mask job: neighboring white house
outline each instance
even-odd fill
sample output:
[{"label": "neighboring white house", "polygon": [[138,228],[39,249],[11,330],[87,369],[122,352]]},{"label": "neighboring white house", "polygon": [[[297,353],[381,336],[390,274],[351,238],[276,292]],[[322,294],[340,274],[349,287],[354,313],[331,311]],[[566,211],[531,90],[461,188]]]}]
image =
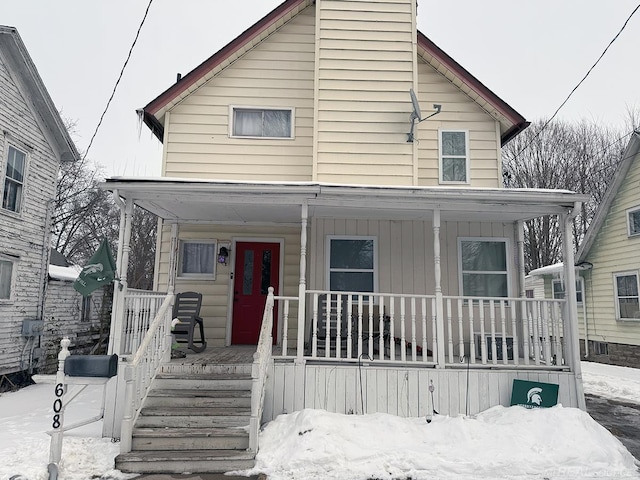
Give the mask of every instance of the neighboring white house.
[{"label": "neighboring white house", "polygon": [[32,347],[39,344],[44,309],[50,239],[50,223],[60,163],[78,159],[79,155],[16,29],[0,25],[0,187],[2,191],[0,210],[0,376],[32,369],[37,355],[33,355]]},{"label": "neighboring white house", "polygon": [[[202,310],[208,346],[258,345],[269,287],[274,289],[273,329],[274,357],[268,359],[263,421],[303,408],[419,415],[424,411],[430,380],[438,383],[440,413],[475,413],[498,404],[509,405],[513,378],[560,383],[559,401],[566,406],[585,406],[581,387],[575,292],[561,300],[527,299],[524,280],[523,221],[555,214],[563,227],[568,265],[573,265],[570,224],[585,197],[565,190],[502,189],[501,147],[529,124],[524,118],[416,29],[416,0],[287,0],[152,101],[138,112],[163,144],[162,178],[110,178],[102,186],[123,202],[117,271],[125,279],[134,203],[160,217],[155,287],[171,303],[174,293],[193,290],[203,294]],[[148,294],[130,292],[124,282],[115,299],[110,351],[120,354],[123,368],[138,347],[123,315]],[[158,351],[139,350],[135,358],[152,362],[163,357]],[[121,383],[110,405],[125,398]],[[364,396],[354,387],[362,376]],[[573,285],[573,267],[563,272]],[[261,352],[272,342],[262,337]],[[169,313],[157,325],[172,321]],[[470,365],[462,371],[461,358]]]}]

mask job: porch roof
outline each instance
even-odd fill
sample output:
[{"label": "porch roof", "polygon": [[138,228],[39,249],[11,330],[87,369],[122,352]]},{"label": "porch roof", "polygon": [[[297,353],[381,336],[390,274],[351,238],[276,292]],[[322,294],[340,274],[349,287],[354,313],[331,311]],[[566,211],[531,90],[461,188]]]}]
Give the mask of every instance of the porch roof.
[{"label": "porch roof", "polygon": [[113,192],[124,198],[170,222],[191,223],[259,223],[299,224],[301,216],[301,205],[308,204],[310,217],[415,220],[430,219],[434,210],[440,210],[442,220],[456,221],[505,222],[529,219],[545,215],[567,213],[578,202],[587,201],[587,196],[564,190],[445,187],[391,186],[371,186],[309,182],[267,182],[170,178],[141,178],[111,177],[101,184],[100,188]]}]

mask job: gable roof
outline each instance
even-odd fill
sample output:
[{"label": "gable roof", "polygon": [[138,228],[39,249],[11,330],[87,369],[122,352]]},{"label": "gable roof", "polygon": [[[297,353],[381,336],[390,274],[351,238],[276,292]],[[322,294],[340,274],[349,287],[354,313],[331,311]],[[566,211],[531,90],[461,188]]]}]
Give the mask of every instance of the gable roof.
[{"label": "gable roof", "polygon": [[25,46],[18,33],[17,29],[13,27],[0,25],[0,51],[8,64],[11,74],[17,77],[22,87],[26,89],[29,96],[30,105],[40,125],[47,130],[49,142],[53,142],[51,146],[58,155],[61,161],[73,161],[80,158],[79,154],[38,72]]},{"label": "gable roof", "polygon": [[588,254],[602,225],[605,221],[612,204],[620,187],[627,176],[634,161],[640,154],[640,131],[636,130],[632,134],[626,149],[604,197],[586,233],[582,243],[576,255],[576,265],[585,261]]},{"label": "gable roof", "polygon": [[[314,2],[314,0],[286,0],[268,14],[190,72],[179,80],[137,113],[142,116],[145,123],[162,142],[164,130],[162,119],[168,110],[247,51],[259,43],[285,23]],[[418,32],[418,45],[419,55],[500,123],[501,127],[501,141],[503,145],[529,125],[525,118],[511,107],[437,46],[423,34]]]}]

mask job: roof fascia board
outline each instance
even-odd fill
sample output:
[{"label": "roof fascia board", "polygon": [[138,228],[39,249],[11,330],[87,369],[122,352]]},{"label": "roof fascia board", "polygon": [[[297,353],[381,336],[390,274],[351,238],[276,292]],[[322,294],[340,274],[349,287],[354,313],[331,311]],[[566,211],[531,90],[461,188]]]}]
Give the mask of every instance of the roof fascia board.
[{"label": "roof fascia board", "polygon": [[512,125],[501,135],[502,145],[506,143],[529,125],[525,118],[481,82],[422,33],[418,30],[418,44],[425,50],[434,57],[473,91],[496,109],[501,114],[510,121]]},{"label": "roof fascia board", "polygon": [[5,40],[0,42],[0,48],[6,48],[5,61],[10,62],[14,75],[18,76],[19,86],[27,90],[28,95],[23,94],[25,100],[29,103],[35,119],[52,138],[48,138],[49,142],[61,161],[74,161],[80,159],[80,155],[63,122],[58,111],[47,90],[16,28],[5,26],[0,26],[0,36]]},{"label": "roof fascia board", "polygon": [[592,222],[591,223],[580,246],[576,255],[576,265],[585,261],[594,242],[607,216],[619,189],[626,177],[634,161],[640,154],[640,131],[634,131],[625,151],[618,167]]}]

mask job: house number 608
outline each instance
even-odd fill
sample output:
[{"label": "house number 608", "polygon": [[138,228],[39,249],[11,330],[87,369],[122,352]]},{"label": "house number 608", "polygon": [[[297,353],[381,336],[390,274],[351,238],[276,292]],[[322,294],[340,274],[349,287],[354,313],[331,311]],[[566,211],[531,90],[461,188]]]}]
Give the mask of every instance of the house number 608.
[{"label": "house number 608", "polygon": [[59,397],[62,397],[64,393],[64,385],[60,383],[56,385],[55,390],[56,399],[53,404],[53,409],[55,413],[53,419],[52,428],[56,429],[60,428],[60,417],[59,413],[61,412],[62,408],[62,399]]}]

